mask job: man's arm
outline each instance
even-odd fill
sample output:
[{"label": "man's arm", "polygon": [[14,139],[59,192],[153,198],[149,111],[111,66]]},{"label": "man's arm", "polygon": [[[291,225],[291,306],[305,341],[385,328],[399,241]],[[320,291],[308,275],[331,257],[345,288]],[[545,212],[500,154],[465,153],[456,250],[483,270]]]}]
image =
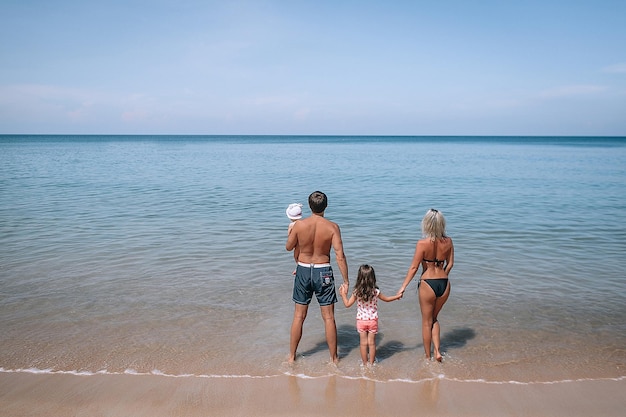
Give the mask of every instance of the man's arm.
[{"label": "man's arm", "polygon": [[344,284],[349,288],[349,282],[348,267],[346,258],[344,253],[342,241],[341,234],[339,226],[336,226],[335,232],[333,235],[332,244],[335,255],[336,261],[343,279]]},{"label": "man's arm", "polygon": [[292,251],[296,247],[298,242],[297,235],[298,222],[296,222],[291,229],[288,234],[288,236],[286,244],[286,250],[288,251]]}]

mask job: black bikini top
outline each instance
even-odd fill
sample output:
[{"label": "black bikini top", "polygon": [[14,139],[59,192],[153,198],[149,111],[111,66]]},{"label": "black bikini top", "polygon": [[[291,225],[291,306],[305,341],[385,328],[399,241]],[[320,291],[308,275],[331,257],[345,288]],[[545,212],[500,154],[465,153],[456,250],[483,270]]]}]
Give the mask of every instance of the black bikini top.
[{"label": "black bikini top", "polygon": [[423,259],[423,262],[431,262],[435,264],[437,266],[441,268],[443,268],[445,261],[446,260],[439,260],[435,258],[434,260]]},{"label": "black bikini top", "polygon": [[435,239],[434,241],[435,257],[433,260],[425,259],[423,259],[423,262],[431,262],[435,264],[436,266],[443,267],[445,260],[440,260],[436,258],[437,248],[437,240]]}]

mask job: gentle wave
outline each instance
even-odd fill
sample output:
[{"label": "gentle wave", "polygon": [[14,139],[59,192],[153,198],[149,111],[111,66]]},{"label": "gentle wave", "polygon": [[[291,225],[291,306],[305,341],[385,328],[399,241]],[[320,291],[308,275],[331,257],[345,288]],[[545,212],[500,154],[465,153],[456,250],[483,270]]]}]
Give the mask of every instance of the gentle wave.
[{"label": "gentle wave", "polygon": [[143,376],[155,376],[171,378],[211,378],[236,379],[240,378],[245,379],[262,379],[273,378],[281,376],[280,374],[263,376],[247,375],[231,375],[177,374],[170,374],[162,372],[158,370],[154,370],[150,372],[139,372],[133,369],[128,369],[122,372],[114,372],[105,370],[101,370],[96,372],[71,370],[67,371],[60,370],[31,368],[23,369],[7,369],[0,367],[0,373],[25,373],[34,374],[57,375],[93,376],[100,375],[120,375]]},{"label": "gentle wave", "polygon": [[437,375],[432,377],[415,380],[400,378],[385,380],[376,379],[365,375],[353,376],[337,373],[314,376],[298,373],[285,372],[280,374],[260,376],[254,375],[237,375],[173,374],[169,374],[156,370],[149,372],[139,372],[133,369],[128,369],[122,372],[111,372],[106,370],[102,370],[95,372],[71,370],[67,371],[48,369],[38,369],[34,368],[22,369],[7,369],[0,367],[0,373],[19,373],[53,375],[69,375],[80,376],[115,375],[144,376],[153,376],[171,378],[227,379],[269,379],[284,376],[295,377],[299,379],[308,379],[313,380],[334,377],[350,380],[365,380],[380,383],[399,383],[416,384],[438,380],[443,380],[462,383],[473,383],[495,385],[519,385],[523,386],[542,385],[549,385],[573,383],[599,381],[611,381],[618,382],[626,380],[626,376],[607,378],[589,378],[569,379],[550,381],[537,381],[527,382],[511,380],[507,381],[491,381],[483,379],[469,379],[449,378],[442,374]]}]

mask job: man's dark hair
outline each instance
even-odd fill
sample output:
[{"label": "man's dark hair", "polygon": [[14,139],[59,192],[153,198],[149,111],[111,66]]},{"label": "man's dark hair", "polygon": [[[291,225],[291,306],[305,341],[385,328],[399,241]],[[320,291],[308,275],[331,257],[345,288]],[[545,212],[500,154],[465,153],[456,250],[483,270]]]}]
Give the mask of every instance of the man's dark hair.
[{"label": "man's dark hair", "polygon": [[310,195],[308,200],[309,202],[309,206],[312,212],[318,214],[324,212],[327,206],[327,196],[323,192],[319,191],[315,191]]}]

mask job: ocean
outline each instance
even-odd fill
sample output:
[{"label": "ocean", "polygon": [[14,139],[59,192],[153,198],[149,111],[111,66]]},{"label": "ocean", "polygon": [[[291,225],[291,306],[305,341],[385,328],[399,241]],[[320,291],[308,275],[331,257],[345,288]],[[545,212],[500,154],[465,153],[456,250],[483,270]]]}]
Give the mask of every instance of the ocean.
[{"label": "ocean", "polygon": [[[334,375],[347,378],[415,382],[436,378],[501,383],[543,383],[587,379],[624,379],[626,368],[626,138],[546,137],[144,136],[53,136],[1,135],[0,140],[0,372],[158,375],[211,378],[266,378],[288,374],[306,379]],[[402,300],[379,304],[378,365],[361,368],[354,309],[336,304],[340,364],[330,365],[318,304],[312,301],[295,365],[286,364],[292,315],[293,255],[285,250],[288,221],[284,211],[291,202],[303,203],[308,216],[307,196],[316,189],[325,192],[330,200],[325,216],[340,225],[352,284],[360,263],[374,266],[381,292],[394,295],[402,283],[421,232],[420,219],[430,207],[443,211],[455,248],[455,265],[450,276],[452,293],[441,313],[443,363],[424,361],[416,277]]]}]

